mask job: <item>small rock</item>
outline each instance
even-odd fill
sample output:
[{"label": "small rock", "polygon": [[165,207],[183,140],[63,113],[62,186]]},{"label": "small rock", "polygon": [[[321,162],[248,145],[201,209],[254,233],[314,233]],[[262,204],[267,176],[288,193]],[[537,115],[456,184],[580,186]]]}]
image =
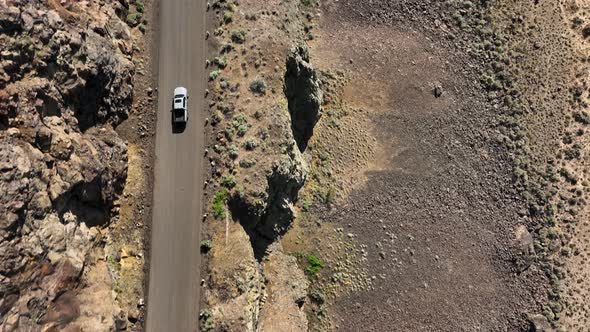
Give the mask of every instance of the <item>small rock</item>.
[{"label": "small rock", "polygon": [[552,331],[551,325],[550,324],[548,320],[544,315],[539,314],[529,315],[530,329],[531,331],[538,332],[545,332]]},{"label": "small rock", "polygon": [[128,311],[127,316],[128,321],[134,324],[138,321],[139,317],[139,310],[135,309],[133,309]]},{"label": "small rock", "polygon": [[125,331],[127,328],[127,319],[125,314],[122,310],[117,316],[116,315],[114,320],[115,324],[115,331]]},{"label": "small rock", "polygon": [[436,98],[438,98],[442,96],[444,91],[442,85],[440,83],[436,83],[433,90],[433,93]]},{"label": "small rock", "polygon": [[9,128],[7,131],[8,136],[13,137],[20,137],[21,135],[21,133],[19,129],[12,127],[13,128]]}]

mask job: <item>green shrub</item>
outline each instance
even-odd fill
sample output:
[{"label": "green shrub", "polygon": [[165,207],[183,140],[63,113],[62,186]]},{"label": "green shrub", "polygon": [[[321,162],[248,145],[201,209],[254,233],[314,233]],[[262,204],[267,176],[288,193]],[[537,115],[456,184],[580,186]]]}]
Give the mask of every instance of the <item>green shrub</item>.
[{"label": "green shrub", "polygon": [[266,83],[264,79],[262,78],[258,78],[251,82],[251,83],[249,87],[250,91],[256,94],[263,95],[266,93]]},{"label": "green shrub", "polygon": [[232,144],[229,148],[228,151],[229,157],[234,160],[237,159],[238,155],[239,155],[239,151],[237,147],[236,146]]},{"label": "green shrub", "polygon": [[222,176],[221,182],[222,186],[226,187],[227,188],[233,188],[236,184],[235,178],[233,175],[229,174]]},{"label": "green shrub", "polygon": [[127,14],[126,21],[129,26],[134,27],[140,23],[140,20],[142,16],[142,14],[138,12],[134,13]]},{"label": "green shrub", "polygon": [[202,253],[206,253],[210,251],[212,248],[212,244],[211,240],[202,240],[200,243],[200,249]]},{"label": "green shrub", "polygon": [[230,52],[233,48],[233,47],[231,43],[226,43],[223,45],[222,46],[220,50],[220,53],[223,54]]},{"label": "green shrub", "polygon": [[204,309],[199,314],[199,322],[200,320],[202,325],[201,327],[201,331],[212,331],[215,327],[214,321],[212,319],[212,314],[210,310]]},{"label": "green shrub", "polygon": [[480,80],[483,85],[484,85],[486,89],[490,91],[499,90],[502,88],[502,84],[495,78],[493,74],[483,74]]},{"label": "green shrub", "polygon": [[144,3],[140,0],[136,0],[135,3],[136,8],[137,12],[142,13],[144,12],[145,8]]},{"label": "green shrub", "polygon": [[212,116],[211,119],[211,124],[213,125],[217,125],[222,119],[222,115],[219,111],[215,111]]},{"label": "green shrub", "polygon": [[253,160],[247,159],[241,159],[239,163],[240,167],[245,168],[249,168],[255,165],[257,163]]},{"label": "green shrub", "polygon": [[251,151],[255,149],[258,145],[258,142],[254,139],[248,139],[244,144],[244,148],[247,150]]},{"label": "green shrub", "polygon": [[336,198],[336,192],[334,188],[332,187],[330,187],[326,192],[324,196],[324,203],[328,205],[330,205],[334,203]]},{"label": "green shrub", "polygon": [[307,210],[308,212],[311,206],[311,203],[309,199],[305,199],[304,201],[303,199],[302,207],[303,211],[307,212]]},{"label": "green shrub", "polygon": [[577,184],[577,177],[566,169],[564,168],[562,168],[559,173],[560,173],[561,176],[564,177],[566,181],[574,185]]},{"label": "green shrub", "polygon": [[236,115],[233,120],[233,124],[234,128],[236,128],[242,125],[247,125],[247,119],[245,115],[240,113],[241,114]]},{"label": "green shrub", "polygon": [[231,23],[233,20],[233,13],[231,11],[225,10],[223,14],[223,22],[226,24]]},{"label": "green shrub", "polygon": [[315,291],[311,293],[310,292],[309,296],[312,301],[313,302],[319,305],[321,305],[325,303],[325,296],[322,292],[318,291]]},{"label": "green shrub", "polygon": [[582,111],[574,114],[574,119],[575,121],[583,124],[586,125],[590,124],[590,117],[587,112]]},{"label": "green shrub", "polygon": [[568,148],[564,150],[565,159],[568,160],[577,159],[581,157],[581,146],[578,144],[573,144],[575,145],[571,148]]},{"label": "green shrub", "polygon": [[238,126],[237,131],[238,136],[243,137],[246,133],[248,129],[248,126],[245,124],[243,124]]},{"label": "green shrub", "polygon": [[306,268],[306,272],[311,276],[315,276],[325,265],[319,258],[314,255],[308,255],[307,260],[308,265]]},{"label": "green shrub", "polygon": [[232,31],[231,36],[231,38],[232,42],[239,44],[241,44],[245,42],[246,33],[244,30],[240,29]]},{"label": "green shrub", "polygon": [[224,56],[220,57],[215,57],[213,62],[220,68],[222,69],[226,68],[226,67],[228,63],[227,58]]},{"label": "green shrub", "polygon": [[243,114],[237,114],[239,115],[235,116],[232,122],[233,129],[235,129],[238,135],[238,136],[243,137],[246,133],[249,127],[248,124],[246,116]]},{"label": "green shrub", "polygon": [[231,126],[229,125],[225,128],[224,133],[224,134],[227,140],[231,142],[233,141],[235,132],[234,128]]},{"label": "green shrub", "polygon": [[215,218],[221,218],[225,217],[226,209],[225,211],[225,206],[228,196],[228,192],[226,188],[221,188],[215,195],[213,201],[212,208],[212,212]]},{"label": "green shrub", "polygon": [[219,75],[219,70],[216,69],[216,70],[211,71],[209,74],[209,80],[212,81],[216,79]]}]

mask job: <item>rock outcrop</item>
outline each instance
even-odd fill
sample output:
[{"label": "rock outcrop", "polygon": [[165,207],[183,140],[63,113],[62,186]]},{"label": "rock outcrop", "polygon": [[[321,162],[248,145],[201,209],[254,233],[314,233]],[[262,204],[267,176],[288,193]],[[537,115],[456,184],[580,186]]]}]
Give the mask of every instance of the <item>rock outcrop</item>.
[{"label": "rock outcrop", "polygon": [[132,44],[128,28],[118,16],[124,14],[124,1],[109,3],[90,1],[80,4],[69,1],[18,1],[18,6],[8,7],[0,1],[0,91],[0,331],[62,329],[77,317],[79,308],[75,293],[90,250],[101,239],[99,227],[111,222],[113,203],[122,189],[127,171],[127,147],[112,128],[127,117],[132,98],[132,75],[135,69],[130,56]]},{"label": "rock outcrop", "polygon": [[[207,309],[200,314],[201,330],[230,331],[267,331],[271,330],[306,331],[308,324],[305,305],[308,285],[307,277],[301,268],[297,266],[297,258],[282,251],[280,240],[292,225],[296,211],[294,206],[308,175],[308,165],[303,154],[314,127],[321,115],[322,94],[316,72],[309,62],[309,55],[306,46],[289,49],[292,42],[306,40],[302,34],[304,21],[308,22],[309,16],[304,14],[301,3],[296,1],[263,2],[248,0],[240,4],[222,1],[212,4],[210,13],[217,15],[219,27],[209,39],[213,48],[222,45],[217,58],[208,65],[215,66],[209,81],[207,99],[211,114],[210,126],[206,127],[211,146],[206,151],[212,177],[206,181],[206,191],[212,196],[210,213],[204,218],[207,236],[212,248],[207,254],[203,291]],[[230,37],[236,31],[243,31],[246,35],[244,42],[237,42]],[[273,15],[259,15],[270,8],[288,19],[278,19]],[[279,70],[286,64],[286,71]]]},{"label": "rock outcrop", "polygon": [[[277,105],[273,109],[269,116],[268,146],[267,153],[270,158],[258,167],[265,171],[265,177],[257,181],[250,181],[250,190],[243,195],[237,191],[233,197],[234,203],[233,215],[238,218],[250,236],[256,255],[259,259],[263,256],[267,245],[286,232],[294,217],[293,203],[297,200],[298,192],[305,182],[307,175],[307,166],[297,146],[290,126],[288,112],[284,107]],[[248,176],[248,171],[242,171]]]},{"label": "rock outcrop", "polygon": [[304,151],[307,146],[307,142],[313,134],[313,128],[321,116],[323,97],[319,82],[314,68],[310,62],[309,52],[306,45],[302,44],[292,49],[287,57],[286,63],[286,67],[284,92],[287,98],[291,117],[293,132],[300,151]]}]

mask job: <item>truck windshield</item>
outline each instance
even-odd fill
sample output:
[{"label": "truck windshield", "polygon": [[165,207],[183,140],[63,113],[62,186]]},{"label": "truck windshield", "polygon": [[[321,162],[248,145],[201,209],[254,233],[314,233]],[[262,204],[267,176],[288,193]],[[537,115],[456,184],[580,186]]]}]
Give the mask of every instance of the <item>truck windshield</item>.
[{"label": "truck windshield", "polygon": [[174,115],[175,119],[180,119],[181,121],[184,117],[184,110],[180,109],[176,109],[175,111],[174,109]]}]

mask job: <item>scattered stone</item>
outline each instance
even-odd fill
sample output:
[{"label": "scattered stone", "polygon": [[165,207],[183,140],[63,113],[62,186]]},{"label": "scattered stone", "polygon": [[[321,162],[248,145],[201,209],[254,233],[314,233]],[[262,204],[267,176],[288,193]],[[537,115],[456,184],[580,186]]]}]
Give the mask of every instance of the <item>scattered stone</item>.
[{"label": "scattered stone", "polygon": [[436,98],[440,98],[443,94],[444,91],[443,90],[442,84],[437,82],[434,86],[433,93]]},{"label": "scattered stone", "polygon": [[530,323],[530,327],[531,331],[538,332],[549,332],[553,331],[551,325],[548,320],[544,315],[538,314],[533,314],[535,315],[530,315],[528,318]]}]

